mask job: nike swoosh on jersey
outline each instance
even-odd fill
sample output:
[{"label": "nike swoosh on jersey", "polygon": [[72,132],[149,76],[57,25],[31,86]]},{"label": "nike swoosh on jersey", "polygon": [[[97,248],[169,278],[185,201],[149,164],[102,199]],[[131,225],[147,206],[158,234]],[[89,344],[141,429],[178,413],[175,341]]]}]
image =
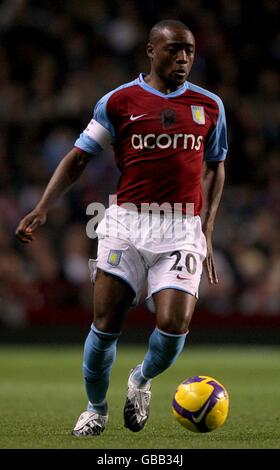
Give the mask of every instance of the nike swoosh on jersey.
[{"label": "nike swoosh on jersey", "polygon": [[130,120],[133,121],[138,119],[147,115],[149,113],[144,113],[146,114],[143,114],[135,116],[133,114],[130,116]]},{"label": "nike swoosh on jersey", "polygon": [[193,422],[197,424],[201,422],[209,406],[210,402],[210,400],[209,400],[204,407],[199,415],[196,417],[193,416]]}]

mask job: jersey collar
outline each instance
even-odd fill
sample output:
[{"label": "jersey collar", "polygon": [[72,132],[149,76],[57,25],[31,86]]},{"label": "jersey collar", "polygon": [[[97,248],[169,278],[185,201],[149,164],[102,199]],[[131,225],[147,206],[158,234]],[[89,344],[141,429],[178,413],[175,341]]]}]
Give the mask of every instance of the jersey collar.
[{"label": "jersey collar", "polygon": [[188,88],[188,83],[187,81],[179,88],[173,92],[169,93],[170,94],[165,94],[157,90],[149,85],[145,82],[144,77],[148,75],[144,73],[140,73],[140,74],[137,80],[136,80],[139,86],[140,86],[147,91],[156,95],[167,99],[170,98],[179,96],[183,94]]}]

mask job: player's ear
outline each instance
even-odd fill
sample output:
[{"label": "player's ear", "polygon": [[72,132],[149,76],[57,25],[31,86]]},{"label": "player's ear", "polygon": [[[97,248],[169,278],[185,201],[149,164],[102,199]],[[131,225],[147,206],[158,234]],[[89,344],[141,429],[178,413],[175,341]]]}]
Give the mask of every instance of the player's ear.
[{"label": "player's ear", "polygon": [[153,59],[154,55],[154,45],[150,43],[148,43],[146,48],[147,54],[150,59]]}]

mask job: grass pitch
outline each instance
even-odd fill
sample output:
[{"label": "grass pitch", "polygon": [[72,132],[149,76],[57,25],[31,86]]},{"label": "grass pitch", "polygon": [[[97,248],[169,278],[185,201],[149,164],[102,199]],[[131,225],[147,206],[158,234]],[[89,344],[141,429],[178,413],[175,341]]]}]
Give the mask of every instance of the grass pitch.
[{"label": "grass pitch", "polygon": [[[80,413],[85,410],[86,401],[81,372],[82,347],[30,347],[18,346],[0,348],[0,409],[1,413],[0,442],[0,449],[168,449],[280,449],[280,348],[262,347],[228,347],[224,346],[208,347],[187,346],[178,360],[170,369],[153,381],[152,391],[151,414],[144,430],[138,433],[133,433],[123,427],[123,407],[126,395],[127,378],[129,370],[142,360],[145,350],[141,348],[119,346],[117,359],[112,372],[110,389],[108,397],[110,413],[109,423],[103,434],[97,437],[78,438],[72,437],[70,433]],[[225,385],[230,395],[230,408],[229,417],[223,428],[207,434],[195,434],[181,427],[176,421],[171,412],[171,403],[177,384],[192,375],[209,375],[214,377]]]}]

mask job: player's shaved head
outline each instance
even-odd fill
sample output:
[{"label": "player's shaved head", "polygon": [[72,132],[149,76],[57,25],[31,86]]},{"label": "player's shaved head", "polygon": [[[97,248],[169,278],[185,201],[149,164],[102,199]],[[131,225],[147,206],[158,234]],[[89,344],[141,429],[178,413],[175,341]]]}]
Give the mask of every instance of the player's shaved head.
[{"label": "player's shaved head", "polygon": [[177,20],[173,20],[171,19],[169,20],[163,20],[155,24],[151,29],[149,35],[149,43],[154,44],[160,38],[162,34],[165,29],[178,30],[183,30],[188,31],[192,33],[189,27],[184,24],[183,22]]},{"label": "player's shaved head", "polygon": [[149,41],[146,47],[147,53],[151,64],[151,68],[148,81],[150,78],[152,86],[162,87],[162,89],[175,90],[186,81],[191,69],[194,60],[195,52],[195,40],[190,28],[180,21],[173,20],[164,20],[157,23],[152,27],[149,37]]}]

